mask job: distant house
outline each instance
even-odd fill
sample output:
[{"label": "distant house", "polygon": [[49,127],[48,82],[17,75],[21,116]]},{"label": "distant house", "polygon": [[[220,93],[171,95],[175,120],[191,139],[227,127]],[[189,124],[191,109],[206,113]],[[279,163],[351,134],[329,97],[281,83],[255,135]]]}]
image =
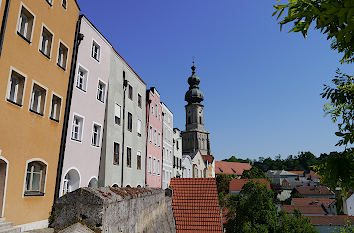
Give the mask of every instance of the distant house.
[{"label": "distant house", "polygon": [[343,203],[343,207],[344,207],[343,209],[344,213],[350,216],[354,216],[354,194],[352,190],[347,196],[346,200]]},{"label": "distant house", "polygon": [[218,197],[216,182],[215,178],[191,178],[187,179],[181,178],[171,178],[170,188],[173,189],[173,197],[172,206],[176,229],[176,233],[193,232],[216,232],[222,233],[223,231],[221,214]]},{"label": "distant house", "polygon": [[204,177],[209,178],[214,178],[215,176],[215,160],[213,156],[211,155],[202,155],[202,157],[206,166],[206,176]]},{"label": "distant house", "polygon": [[293,213],[295,209],[297,209],[305,216],[325,216],[327,213],[324,208],[323,209],[321,205],[305,206],[304,206],[286,205],[284,205],[283,204],[282,209],[288,212]]},{"label": "distant house", "polygon": [[232,179],[230,182],[229,186],[229,190],[230,194],[238,194],[242,189],[244,185],[250,181],[253,181],[262,183],[266,185],[269,190],[271,189],[270,186],[270,182],[265,179]]},{"label": "distant house", "polygon": [[305,216],[317,216],[332,215],[336,215],[336,201],[335,199],[323,198],[293,198],[291,202],[291,205],[283,205],[282,208],[286,211],[293,213],[295,209],[297,209]]},{"label": "distant house", "polygon": [[311,180],[314,185],[318,185],[320,183],[320,179],[323,177],[311,170],[309,174],[306,174],[307,177]]},{"label": "distant house", "polygon": [[193,176],[193,163],[191,157],[188,155],[182,155],[182,178],[192,178]]},{"label": "distant house", "polygon": [[311,221],[312,225],[314,225],[319,232],[320,233],[330,233],[334,231],[336,229],[340,227],[345,225],[347,218],[353,225],[354,221],[354,217],[350,216],[342,215],[337,215],[335,216],[309,216],[309,217]]},{"label": "distant house", "polygon": [[273,181],[274,183],[279,184],[283,186],[283,189],[291,189],[299,185],[302,185],[302,182],[299,181],[299,175],[294,173],[283,170],[270,170],[265,173],[267,177]]},{"label": "distant house", "polygon": [[232,162],[220,161],[216,161],[215,164],[215,174],[224,174],[241,176],[244,170],[249,170],[253,167],[248,163]]},{"label": "distant house", "polygon": [[300,186],[294,188],[292,194],[296,196],[296,194],[299,194],[307,198],[335,198],[335,195],[328,187],[324,186]]}]

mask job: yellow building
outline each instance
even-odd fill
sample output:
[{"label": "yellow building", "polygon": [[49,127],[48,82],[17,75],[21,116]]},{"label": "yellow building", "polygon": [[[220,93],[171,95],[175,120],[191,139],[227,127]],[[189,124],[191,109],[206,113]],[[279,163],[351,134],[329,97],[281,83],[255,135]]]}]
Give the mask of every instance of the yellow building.
[{"label": "yellow building", "polygon": [[0,213],[7,221],[21,226],[22,230],[46,227],[53,203],[60,145],[65,109],[65,104],[70,73],[70,68],[77,21],[79,16],[79,8],[75,0],[0,0],[0,22],[1,26],[0,37]]}]

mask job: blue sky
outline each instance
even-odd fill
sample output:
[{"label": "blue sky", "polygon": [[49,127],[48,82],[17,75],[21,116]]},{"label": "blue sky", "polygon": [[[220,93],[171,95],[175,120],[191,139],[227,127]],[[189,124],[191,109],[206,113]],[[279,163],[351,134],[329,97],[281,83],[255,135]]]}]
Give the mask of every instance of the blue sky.
[{"label": "blue sky", "polygon": [[78,0],[82,12],[90,19],[149,86],[156,86],[163,100],[174,113],[174,126],[184,130],[185,124],[184,95],[188,88],[187,79],[191,73],[192,56],[196,57],[197,74],[201,79],[200,87],[205,97],[205,127],[211,134],[211,150],[216,159],[220,160],[234,155],[243,158],[273,157],[280,154],[284,158],[290,154],[296,155],[301,151],[311,151],[317,156],[321,153],[342,149],[334,146],[338,139],[334,134],[336,127],[329,117],[324,117],[323,108],[324,101],[320,97],[324,82],[329,84],[338,66],[344,72],[350,72],[349,66],[339,64],[340,55],[330,49],[330,42],[317,31],[310,31],[307,40],[299,34],[287,33],[289,27],[284,27],[282,33],[272,13],[275,1],[195,0],[168,1],[164,0],[124,0],[104,1]]}]

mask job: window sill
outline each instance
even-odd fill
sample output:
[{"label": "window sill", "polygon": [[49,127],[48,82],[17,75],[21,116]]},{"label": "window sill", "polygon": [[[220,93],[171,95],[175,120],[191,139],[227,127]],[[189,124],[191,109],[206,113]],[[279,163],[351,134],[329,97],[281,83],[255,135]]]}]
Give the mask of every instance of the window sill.
[{"label": "window sill", "polygon": [[140,138],[142,136],[139,132],[138,135]]},{"label": "window sill", "polygon": [[7,98],[6,100],[11,103],[17,106],[22,107],[22,104],[20,104],[11,100]]},{"label": "window sill", "polygon": [[[76,86],[78,89],[85,93],[87,92],[87,91],[77,86]],[[58,66],[59,66],[59,65],[58,64]]]},{"label": "window sill", "polygon": [[51,59],[49,55],[45,54],[41,49],[39,50],[41,54],[43,54],[49,61]]},{"label": "window sill", "polygon": [[44,196],[45,194],[46,193],[33,191],[32,192],[28,191],[27,190],[24,194],[25,197],[36,196]]},{"label": "window sill", "polygon": [[95,61],[100,62],[100,60],[92,56],[91,56]]},{"label": "window sill", "polygon": [[66,71],[66,68],[62,67],[58,62],[57,65],[59,67],[64,71]]},{"label": "window sill", "polygon": [[77,142],[81,142],[81,140],[72,138],[70,139]]},{"label": "window sill", "polygon": [[95,145],[91,144],[92,147],[99,148],[100,146],[99,145]]},{"label": "window sill", "polygon": [[117,163],[113,162],[113,165],[119,166],[119,163]]},{"label": "window sill", "polygon": [[55,119],[51,117],[49,119],[58,123],[59,123],[59,120]]},{"label": "window sill", "polygon": [[19,32],[17,30],[17,34],[28,43],[31,44],[31,41],[26,38],[26,37]]},{"label": "window sill", "polygon": [[67,7],[63,4],[62,5],[62,6],[66,11]]},{"label": "window sill", "polygon": [[99,102],[104,103],[104,101],[103,100],[97,99]]},{"label": "window sill", "polygon": [[43,117],[44,115],[41,113],[39,113],[31,109],[28,110],[33,113]]},{"label": "window sill", "polygon": [[129,132],[132,132],[132,129],[128,129]]},{"label": "window sill", "polygon": [[51,4],[48,0],[46,1],[50,6],[51,8],[53,6],[52,3]]}]

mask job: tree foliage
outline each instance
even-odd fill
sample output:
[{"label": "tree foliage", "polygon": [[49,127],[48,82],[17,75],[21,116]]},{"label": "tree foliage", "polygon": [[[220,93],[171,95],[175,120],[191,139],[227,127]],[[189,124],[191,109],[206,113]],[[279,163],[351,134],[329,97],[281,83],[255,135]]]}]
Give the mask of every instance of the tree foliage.
[{"label": "tree foliage", "polygon": [[258,167],[253,166],[250,170],[244,170],[241,176],[242,179],[265,179],[269,180],[269,179],[265,174],[264,172],[257,168]]},{"label": "tree foliage", "polygon": [[339,52],[344,54],[341,60],[341,63],[352,63],[354,60],[354,0],[288,0],[286,4],[279,4],[274,6],[275,10],[272,16],[277,15],[277,19],[280,19],[280,25],[281,27],[286,24],[293,23],[293,25],[290,32],[301,32],[304,37],[307,37],[308,30],[313,22],[315,24],[314,28],[320,30],[323,34],[327,35],[327,40],[331,40],[331,48]]},{"label": "tree foliage", "polygon": [[346,145],[349,143],[354,144],[354,77],[349,75],[344,74],[337,70],[336,75],[332,82],[335,86],[334,87],[325,85],[323,93],[321,94],[324,99],[330,100],[330,103],[326,104],[324,108],[325,113],[331,116],[332,120],[334,123],[338,122],[338,126],[339,130],[336,135],[343,138],[336,144],[340,146],[342,145]]},{"label": "tree foliage", "polygon": [[217,174],[216,177],[216,181],[218,193],[224,192],[227,193],[229,192],[229,185],[231,180],[237,177],[234,175],[221,174]]},{"label": "tree foliage", "polygon": [[295,215],[292,215],[286,212],[282,211],[279,214],[279,225],[277,226],[276,233],[316,233],[318,232],[316,228],[311,224],[310,219],[303,216],[299,210],[295,209],[294,214]]},{"label": "tree foliage", "polygon": [[346,223],[343,227],[337,228],[336,227],[335,231],[330,232],[332,233],[354,233],[354,224],[353,226],[349,219],[346,219]]}]

